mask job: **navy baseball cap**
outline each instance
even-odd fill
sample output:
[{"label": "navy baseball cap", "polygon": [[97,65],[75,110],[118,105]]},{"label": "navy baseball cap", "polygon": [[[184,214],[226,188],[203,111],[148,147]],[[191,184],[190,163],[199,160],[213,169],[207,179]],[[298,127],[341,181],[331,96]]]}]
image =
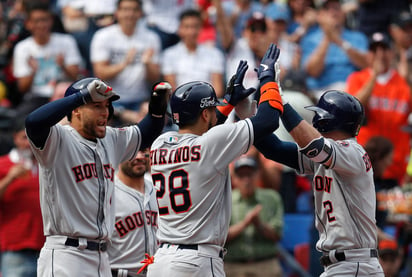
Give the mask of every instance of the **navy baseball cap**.
[{"label": "navy baseball cap", "polygon": [[369,38],[369,50],[374,50],[379,46],[380,46],[386,49],[389,48],[390,48],[391,42],[388,36],[384,33],[378,32],[374,32]]},{"label": "navy baseball cap", "polygon": [[256,12],[252,14],[247,21],[246,25],[246,29],[248,29],[252,31],[253,32],[257,31],[266,32],[267,28],[267,26],[264,14],[260,12]]},{"label": "navy baseball cap", "polygon": [[403,11],[393,18],[392,23],[402,28],[412,25],[412,13],[411,13],[407,11]]},{"label": "navy baseball cap", "polygon": [[255,169],[257,169],[258,165],[256,160],[252,157],[244,155],[243,155],[234,162],[234,169],[236,172],[239,168],[244,167],[249,167]]}]

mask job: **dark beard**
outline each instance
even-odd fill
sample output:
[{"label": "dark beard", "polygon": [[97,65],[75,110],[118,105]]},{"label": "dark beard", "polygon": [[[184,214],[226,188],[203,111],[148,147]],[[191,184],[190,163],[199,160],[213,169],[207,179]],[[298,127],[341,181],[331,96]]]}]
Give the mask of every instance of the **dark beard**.
[{"label": "dark beard", "polygon": [[140,171],[137,172],[133,170],[133,167],[128,164],[123,164],[121,167],[124,174],[129,177],[134,178],[139,178],[144,176],[145,172],[144,170]]}]

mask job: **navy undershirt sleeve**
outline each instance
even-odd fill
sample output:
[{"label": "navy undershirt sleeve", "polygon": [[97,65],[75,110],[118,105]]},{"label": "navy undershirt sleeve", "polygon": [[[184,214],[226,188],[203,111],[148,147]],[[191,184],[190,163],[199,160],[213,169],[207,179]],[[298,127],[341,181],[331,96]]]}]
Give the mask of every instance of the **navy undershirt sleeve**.
[{"label": "navy undershirt sleeve", "polygon": [[50,102],[40,107],[31,113],[26,117],[25,123],[26,131],[27,135],[36,147],[43,148],[50,132],[50,128],[56,124],[76,108],[84,104],[83,99],[80,93],[78,93]]},{"label": "navy undershirt sleeve", "polygon": [[154,117],[149,114],[148,114],[137,124],[141,132],[142,137],[142,141],[140,149],[144,149],[148,147],[150,147],[153,142],[161,133],[163,129],[165,123],[165,119],[164,117],[160,118]]},{"label": "navy undershirt sleeve", "polygon": [[255,141],[265,136],[270,134],[274,131],[279,127],[279,121],[280,111],[273,108],[268,102],[264,102],[259,105],[256,115],[250,119],[252,121],[254,134],[254,139]]},{"label": "navy undershirt sleeve", "polygon": [[296,144],[292,142],[281,141],[275,134],[271,134],[255,142],[255,146],[265,157],[269,159],[280,163],[288,166],[295,169],[299,169],[298,156],[298,148]]}]

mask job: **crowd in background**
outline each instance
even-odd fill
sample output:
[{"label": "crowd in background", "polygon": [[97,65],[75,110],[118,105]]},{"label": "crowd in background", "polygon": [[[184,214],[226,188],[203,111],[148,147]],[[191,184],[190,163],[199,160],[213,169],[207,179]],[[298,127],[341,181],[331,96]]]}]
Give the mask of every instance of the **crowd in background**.
[{"label": "crowd in background", "polygon": [[[16,135],[21,129],[19,120],[44,103],[62,97],[66,88],[74,81],[86,76],[95,76],[109,83],[122,98],[114,103],[115,117],[110,124],[118,126],[140,121],[147,112],[147,104],[152,84],[159,80],[166,80],[175,88],[188,81],[199,80],[211,83],[219,97],[223,97],[226,84],[236,70],[239,60],[246,60],[249,66],[244,83],[245,87],[257,87],[258,81],[255,70],[270,43],[276,43],[280,49],[281,85],[293,107],[310,123],[313,114],[303,109],[317,100],[324,91],[330,89],[343,90],[357,97],[365,107],[366,119],[357,140],[366,147],[374,165],[376,189],[380,196],[396,188],[406,188],[412,179],[411,146],[410,114],[412,110],[412,1],[408,0],[217,0],[143,0],[139,1],[95,0],[1,0],[0,12],[0,155],[6,155],[15,147]],[[257,151],[249,153],[259,168],[257,187],[276,190],[285,213],[311,213],[311,205],[301,205],[302,198],[310,200],[310,182],[287,167],[265,159]],[[382,229],[381,240],[396,239],[399,244],[397,255],[409,256],[409,244],[412,240],[412,222],[392,215],[383,207],[377,212],[378,226]],[[281,126],[276,132],[281,139],[292,140]],[[387,225],[397,226],[396,234],[384,234]],[[7,196],[0,185],[0,202]],[[398,263],[406,271],[408,262]],[[166,128],[177,128],[169,121]],[[36,175],[32,163],[29,170]]]}]

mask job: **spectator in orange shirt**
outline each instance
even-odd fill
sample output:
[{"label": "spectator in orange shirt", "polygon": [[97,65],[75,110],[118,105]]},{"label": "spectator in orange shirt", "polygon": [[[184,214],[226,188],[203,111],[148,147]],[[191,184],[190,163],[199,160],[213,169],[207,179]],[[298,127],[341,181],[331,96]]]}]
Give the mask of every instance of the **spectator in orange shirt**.
[{"label": "spectator in orange shirt", "polygon": [[404,131],[402,127],[408,123],[408,117],[411,112],[412,105],[411,92],[407,82],[391,64],[393,53],[389,39],[384,33],[374,33],[370,39],[368,55],[368,68],[353,73],[348,77],[347,84],[347,91],[358,98],[364,106],[366,111],[366,121],[359,132],[358,141],[363,146],[373,136],[379,135],[387,138],[394,144],[394,153],[393,162],[384,172],[383,178],[392,183],[401,184],[406,172],[407,161],[410,151],[410,134]]}]

